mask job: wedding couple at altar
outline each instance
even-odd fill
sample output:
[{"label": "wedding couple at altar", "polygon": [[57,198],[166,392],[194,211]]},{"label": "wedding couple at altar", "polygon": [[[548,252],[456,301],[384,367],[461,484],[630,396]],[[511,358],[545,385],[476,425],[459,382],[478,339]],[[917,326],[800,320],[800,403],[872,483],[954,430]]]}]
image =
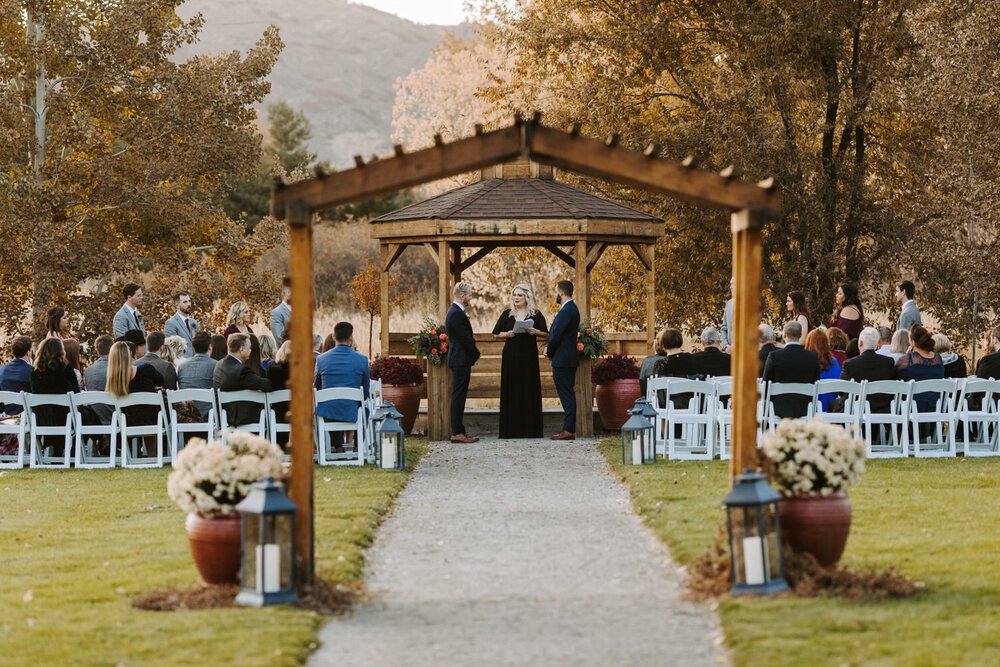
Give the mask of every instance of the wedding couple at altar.
[{"label": "wedding couple at altar", "polygon": [[[535,306],[533,292],[528,284],[519,284],[511,291],[511,307],[502,312],[493,330],[494,337],[505,341],[502,355],[499,438],[538,438],[543,436],[541,383],[538,356],[540,342],[545,341],[544,355],[551,360],[553,378],[564,412],[563,429],[550,438],[554,440],[573,440],[575,436],[576,415],[575,378],[579,360],[577,337],[580,321],[579,310],[573,300],[573,282],[561,281],[556,284],[556,301],[561,306],[549,329],[544,317]],[[448,341],[448,365],[452,372],[452,393],[450,406],[451,442],[470,443],[479,440],[466,434],[464,424],[464,413],[472,367],[480,357],[466,309],[472,297],[472,286],[466,283],[458,283],[454,290],[454,301],[448,310],[445,325]]]}]

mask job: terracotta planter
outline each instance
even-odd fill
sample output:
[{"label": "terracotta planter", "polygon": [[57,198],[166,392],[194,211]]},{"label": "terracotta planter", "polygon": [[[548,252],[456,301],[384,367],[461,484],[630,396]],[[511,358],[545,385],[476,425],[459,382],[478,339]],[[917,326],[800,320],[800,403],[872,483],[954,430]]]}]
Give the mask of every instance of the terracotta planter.
[{"label": "terracotta planter", "polygon": [[641,397],[639,379],[619,379],[610,382],[597,385],[595,396],[596,404],[605,430],[620,430],[622,426],[629,417],[629,411],[634,407],[635,401]]},{"label": "terracotta planter", "polygon": [[411,434],[418,413],[421,394],[421,388],[419,384],[412,383],[405,385],[383,385],[382,391],[384,400],[392,403],[403,416],[401,423],[402,428],[407,435]]},{"label": "terracotta planter", "polygon": [[208,584],[225,584],[238,583],[241,554],[241,526],[240,515],[236,513],[223,518],[207,518],[193,511],[187,515],[185,527],[193,559],[204,582]]},{"label": "terracotta planter", "polygon": [[852,513],[851,506],[845,492],[840,492],[827,496],[813,495],[780,499],[780,522],[782,539],[793,551],[812,554],[823,567],[833,567],[839,562],[846,545],[850,529]]}]

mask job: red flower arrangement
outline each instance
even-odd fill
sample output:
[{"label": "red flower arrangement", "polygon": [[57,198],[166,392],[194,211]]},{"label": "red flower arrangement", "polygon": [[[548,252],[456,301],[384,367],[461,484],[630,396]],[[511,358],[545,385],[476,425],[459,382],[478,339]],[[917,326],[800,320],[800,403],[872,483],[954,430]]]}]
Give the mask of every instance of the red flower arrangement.
[{"label": "red flower arrangement", "polygon": [[591,374],[592,384],[597,385],[603,384],[620,379],[633,379],[639,377],[639,368],[634,358],[624,354],[612,354],[603,359],[593,367]]},{"label": "red flower arrangement", "polygon": [[423,380],[423,372],[420,365],[408,359],[400,357],[379,355],[374,358],[370,365],[371,378],[380,379],[384,384],[393,385],[421,384]]}]

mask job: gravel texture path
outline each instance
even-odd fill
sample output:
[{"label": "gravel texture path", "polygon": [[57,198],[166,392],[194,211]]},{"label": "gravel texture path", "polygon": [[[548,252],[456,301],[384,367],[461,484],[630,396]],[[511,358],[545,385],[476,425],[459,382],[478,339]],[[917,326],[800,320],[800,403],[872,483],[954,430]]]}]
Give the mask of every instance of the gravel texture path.
[{"label": "gravel texture path", "polygon": [[321,645],[309,665],[405,665],[409,666],[476,665],[707,665],[727,663],[717,619],[707,607],[680,599],[680,576],[666,549],[633,513],[626,490],[612,478],[594,442],[557,443],[546,440],[485,440],[469,445],[435,443],[399,499],[394,513],[382,526],[368,555],[367,597],[349,616],[331,621],[320,632]]}]

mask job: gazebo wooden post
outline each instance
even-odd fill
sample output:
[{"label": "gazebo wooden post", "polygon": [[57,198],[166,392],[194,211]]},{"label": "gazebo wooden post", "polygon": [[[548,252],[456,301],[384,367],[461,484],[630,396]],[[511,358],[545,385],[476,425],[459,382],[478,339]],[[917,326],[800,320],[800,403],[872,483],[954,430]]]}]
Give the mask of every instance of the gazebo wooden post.
[{"label": "gazebo wooden post", "polygon": [[[591,384],[591,360],[584,356],[580,361],[575,381],[575,390],[577,407],[576,424],[576,436],[581,437],[593,437],[594,433],[593,422],[593,388]],[[574,258],[575,272],[574,299],[581,313],[581,319],[591,324],[590,275],[587,263],[587,241],[578,239],[575,244]]]},{"label": "gazebo wooden post", "polygon": [[763,215],[748,208],[731,214],[731,227],[733,238],[733,269],[735,280],[733,378],[732,456],[730,466],[730,483],[747,468],[756,468],[757,432],[756,416],[758,363],[758,328],[760,320],[760,295],[762,254],[760,230],[763,222]]},{"label": "gazebo wooden post", "polygon": [[289,266],[291,294],[291,341],[289,379],[290,390],[291,454],[291,467],[290,498],[297,506],[295,524],[296,588],[301,597],[312,586],[314,574],[313,475],[313,400],[314,358],[312,352],[314,294],[313,277],[313,242],[312,211],[300,202],[287,205],[287,216],[289,227]]},{"label": "gazebo wooden post", "polygon": [[382,355],[389,355],[390,312],[389,305],[390,300],[389,295],[389,268],[390,252],[388,244],[380,243],[380,349]]},{"label": "gazebo wooden post", "polygon": [[[427,432],[429,441],[444,440],[450,438],[450,393],[451,375],[446,362],[437,367],[428,361],[427,368]],[[441,240],[437,244],[438,275],[439,326],[443,328],[448,309],[453,300],[451,279],[452,281],[449,241]]]},{"label": "gazebo wooden post", "polygon": [[649,260],[649,265],[646,269],[645,277],[646,299],[646,326],[648,354],[653,354],[654,345],[654,341],[656,333],[656,313],[655,290],[655,245],[650,244],[646,246],[647,248],[647,256]]}]

